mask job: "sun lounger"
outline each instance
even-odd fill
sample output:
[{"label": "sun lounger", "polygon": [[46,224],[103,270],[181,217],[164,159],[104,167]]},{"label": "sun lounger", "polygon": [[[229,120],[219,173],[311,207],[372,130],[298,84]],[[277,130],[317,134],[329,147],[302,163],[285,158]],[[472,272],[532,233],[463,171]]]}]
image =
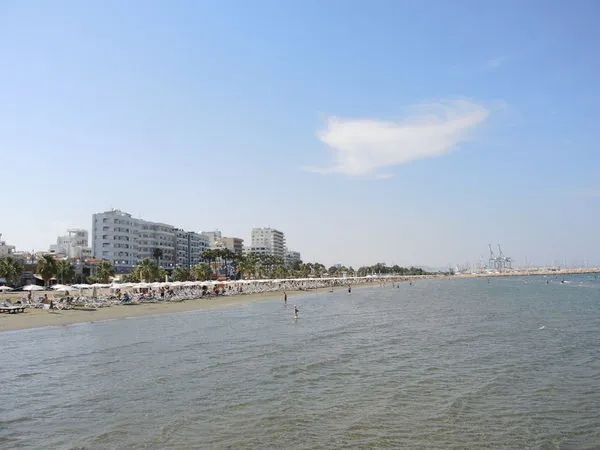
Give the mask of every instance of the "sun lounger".
[{"label": "sun lounger", "polygon": [[13,314],[25,312],[26,307],[22,306],[1,306],[0,309],[0,313],[4,313]]}]

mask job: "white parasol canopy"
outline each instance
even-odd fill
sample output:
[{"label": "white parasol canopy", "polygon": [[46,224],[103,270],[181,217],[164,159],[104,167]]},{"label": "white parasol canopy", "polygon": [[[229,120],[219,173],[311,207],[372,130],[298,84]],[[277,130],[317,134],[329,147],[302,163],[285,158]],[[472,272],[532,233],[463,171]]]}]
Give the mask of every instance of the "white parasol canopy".
[{"label": "white parasol canopy", "polygon": [[12,290],[14,289],[8,286],[3,286],[5,285],[1,286],[0,287],[0,291],[7,291]]},{"label": "white parasol canopy", "polygon": [[43,291],[44,289],[43,287],[36,285],[27,285],[23,287],[22,290],[27,291]]},{"label": "white parasol canopy", "polygon": [[60,284],[56,284],[52,286],[51,285],[52,289],[59,290],[62,288],[66,287],[71,288],[71,287],[66,285]]},{"label": "white parasol canopy", "polygon": [[63,285],[54,289],[57,291],[62,292],[66,292],[73,289],[71,288],[73,287],[69,286]]}]

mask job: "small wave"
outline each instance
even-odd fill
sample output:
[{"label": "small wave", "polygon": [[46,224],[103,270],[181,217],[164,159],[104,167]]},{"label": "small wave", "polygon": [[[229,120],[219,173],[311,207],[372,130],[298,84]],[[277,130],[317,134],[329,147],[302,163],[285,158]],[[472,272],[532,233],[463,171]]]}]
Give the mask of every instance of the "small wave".
[{"label": "small wave", "polygon": [[0,420],[0,426],[5,425],[11,425],[29,421],[33,420],[32,419],[32,417],[26,416],[22,417],[18,417],[13,419],[4,420]]},{"label": "small wave", "polygon": [[37,376],[42,374],[42,372],[30,372],[32,373],[27,373],[19,374],[18,377],[21,378],[27,378]]}]

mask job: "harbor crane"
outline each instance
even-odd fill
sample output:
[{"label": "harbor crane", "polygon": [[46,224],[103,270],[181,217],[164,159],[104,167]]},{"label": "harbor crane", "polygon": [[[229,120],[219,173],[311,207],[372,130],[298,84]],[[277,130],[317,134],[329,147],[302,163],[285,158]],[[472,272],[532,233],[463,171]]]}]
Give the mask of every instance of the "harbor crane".
[{"label": "harbor crane", "polygon": [[490,254],[489,258],[488,269],[501,271],[505,269],[512,269],[512,258],[505,256],[499,243],[497,246],[498,248],[498,254],[496,255],[493,250],[491,244],[488,244]]}]

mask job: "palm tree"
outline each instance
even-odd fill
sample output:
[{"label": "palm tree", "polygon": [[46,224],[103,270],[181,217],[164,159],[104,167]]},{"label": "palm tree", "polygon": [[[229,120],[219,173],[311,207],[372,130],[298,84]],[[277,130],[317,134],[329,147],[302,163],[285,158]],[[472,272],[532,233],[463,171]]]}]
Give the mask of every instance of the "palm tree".
[{"label": "palm tree", "polygon": [[68,283],[73,279],[74,275],[74,270],[72,265],[70,261],[66,260],[62,260],[56,263],[56,275],[58,279],[59,279],[61,283],[67,282]]},{"label": "palm tree", "polygon": [[16,260],[9,256],[0,259],[0,276],[6,279],[8,283],[15,284],[20,278],[21,274],[23,271],[23,266],[20,261]]},{"label": "palm tree", "polygon": [[288,273],[287,269],[282,265],[276,265],[273,271],[273,275],[275,278],[282,279],[287,277]]},{"label": "palm tree", "polygon": [[305,263],[301,264],[299,269],[300,275],[303,278],[307,278],[310,276],[312,269],[312,264],[310,263]]},{"label": "palm tree", "polygon": [[212,269],[209,264],[205,263],[200,263],[192,268],[192,273],[195,279],[200,281],[209,280],[212,276]]},{"label": "palm tree", "polygon": [[111,277],[115,275],[114,265],[108,261],[101,261],[97,268],[96,275],[99,280],[103,283],[107,283]]},{"label": "palm tree", "polygon": [[163,250],[160,248],[154,248],[152,254],[156,261],[156,266],[159,267],[160,267],[160,258],[164,257],[163,256]]},{"label": "palm tree", "polygon": [[186,268],[178,267],[173,270],[172,275],[172,279],[175,281],[186,281],[190,280],[191,276],[191,270]]},{"label": "palm tree", "polygon": [[56,270],[57,266],[56,261],[52,255],[44,255],[38,260],[37,267],[37,271],[41,276],[44,281],[44,286],[48,286],[48,281],[56,275]]},{"label": "palm tree", "polygon": [[243,255],[238,258],[237,264],[237,268],[241,273],[242,277],[248,277],[254,275],[256,268],[256,260],[253,253],[247,255]]},{"label": "palm tree", "polygon": [[140,281],[144,281],[149,282],[154,281],[159,278],[159,271],[158,267],[155,262],[151,258],[147,258],[142,260],[134,270],[135,275]]}]

